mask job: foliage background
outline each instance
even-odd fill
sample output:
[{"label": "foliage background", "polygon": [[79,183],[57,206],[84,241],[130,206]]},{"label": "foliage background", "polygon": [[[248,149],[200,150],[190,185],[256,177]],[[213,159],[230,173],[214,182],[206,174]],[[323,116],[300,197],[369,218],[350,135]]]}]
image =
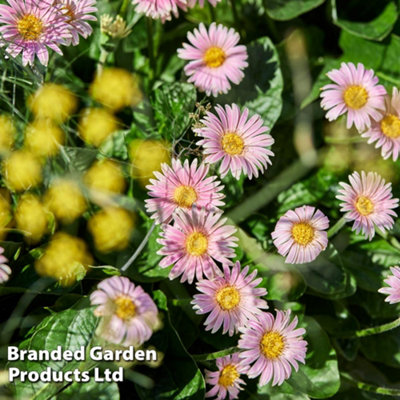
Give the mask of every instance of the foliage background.
[{"label": "foliage background", "polygon": [[[341,217],[335,195],[338,185],[353,170],[376,171],[393,183],[394,197],[400,197],[398,163],[386,161],[354,131],[347,131],[342,121],[328,124],[317,100],[320,88],[327,80],[325,73],[345,61],[360,62],[374,70],[387,89],[400,85],[400,44],[399,1],[293,0],[222,0],[215,9],[198,7],[163,25],[157,22],[151,24],[126,2],[122,9],[123,17],[133,25],[131,35],[117,42],[107,39],[95,23],[93,36],[76,47],[64,48],[64,57],[53,56],[47,70],[40,68],[24,69],[15,61],[1,57],[0,106],[3,112],[13,113],[21,127],[31,118],[25,107],[26,97],[37,88],[42,79],[68,85],[80,98],[81,104],[90,104],[86,90],[94,75],[99,59],[106,56],[106,63],[133,71],[141,77],[146,99],[137,110],[126,110],[119,115],[126,125],[98,151],[83,147],[76,135],[76,118],[66,128],[70,133],[65,152],[74,160],[68,167],[75,173],[82,173],[99,154],[114,157],[124,165],[129,164],[127,146],[133,138],[158,138],[174,143],[175,154],[196,154],[189,113],[196,112],[195,103],[237,103],[262,115],[275,139],[273,165],[262,178],[253,181],[224,179],[228,203],[225,210],[230,220],[239,226],[240,243],[236,258],[256,269],[263,278],[271,308],[292,309],[306,328],[309,347],[306,364],[278,389],[268,385],[258,389],[255,380],[249,380],[241,399],[303,400],[311,398],[354,399],[381,399],[374,386],[400,388],[400,329],[366,338],[346,338],[346,332],[383,323],[398,317],[400,306],[385,304],[384,296],[377,293],[391,266],[399,263],[400,253],[396,238],[400,238],[399,220],[388,238],[376,237],[371,243],[354,234],[347,225],[331,241],[329,249],[313,263],[295,266],[285,264],[274,248],[270,235],[278,218],[289,209],[305,204],[317,206],[330,218],[331,225]],[[163,329],[155,334],[146,346],[154,346],[165,355],[161,366],[138,365],[125,370],[126,380],[121,384],[31,384],[3,385],[0,390],[5,397],[41,399],[200,399],[204,398],[205,386],[202,370],[213,367],[214,353],[236,345],[238,339],[204,332],[202,319],[194,314],[189,303],[195,287],[167,280],[168,271],[158,267],[156,228],[143,252],[127,272],[128,276],[153,296],[163,316]],[[36,275],[32,263],[46,242],[35,248],[28,247],[15,231],[2,243],[13,270],[12,280],[0,288],[2,310],[1,317],[2,367],[6,369],[6,348],[11,344],[30,349],[53,349],[59,344],[72,349],[92,343],[96,322],[86,296],[111,270],[106,268],[94,270],[74,287],[66,289]],[[238,29],[249,53],[249,64],[244,81],[227,94],[216,99],[205,98],[186,82],[176,51],[197,23],[213,21]],[[68,231],[88,241],[99,265],[122,266],[143,239],[151,224],[143,209],[146,193],[136,180],[131,179],[126,201],[134,204],[140,217],[129,249],[106,257],[94,251],[84,218],[67,227]],[[119,13],[122,2],[99,0],[99,13]],[[66,169],[66,161],[61,154],[47,170],[49,174]],[[54,370],[69,370],[79,367],[76,363],[49,363]],[[40,370],[48,365],[29,362],[17,364],[21,369]],[[149,52],[149,32],[154,41],[154,58]]]}]

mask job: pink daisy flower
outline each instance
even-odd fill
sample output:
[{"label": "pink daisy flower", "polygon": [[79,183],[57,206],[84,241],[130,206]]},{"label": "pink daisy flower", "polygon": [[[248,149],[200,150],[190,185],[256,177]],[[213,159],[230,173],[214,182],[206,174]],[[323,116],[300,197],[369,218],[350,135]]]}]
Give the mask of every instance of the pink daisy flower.
[{"label": "pink daisy flower", "polygon": [[329,226],[329,220],[321,211],[310,206],[302,206],[288,211],[281,217],[277,223],[274,231],[271,235],[279,254],[286,257],[286,263],[295,264],[307,263],[313,261],[322,251],[326,249],[328,242],[327,232],[325,231]]},{"label": "pink daisy flower", "polygon": [[248,63],[246,61],[248,57],[246,47],[242,45],[237,45],[240,39],[239,34],[232,29],[228,29],[222,25],[211,24],[208,31],[202,22],[197,30],[188,33],[188,39],[191,44],[184,43],[182,48],[178,49],[178,55],[182,60],[191,60],[184,68],[185,72],[189,79],[198,89],[216,97],[219,93],[227,93],[231,87],[230,82],[238,85],[244,76],[243,69],[247,67]]},{"label": "pink daisy flower", "polygon": [[193,307],[197,314],[205,314],[210,313],[204,324],[206,325],[206,331],[210,330],[213,334],[223,325],[223,335],[228,331],[230,336],[237,332],[239,328],[245,326],[248,320],[256,319],[261,310],[268,308],[267,302],[259,297],[267,295],[267,290],[263,288],[255,288],[261,283],[262,278],[255,279],[257,273],[256,269],[248,275],[249,268],[247,265],[241,272],[241,267],[240,262],[236,262],[232,270],[226,265],[223,266],[224,276],[218,276],[211,280],[204,279],[196,283],[196,288],[202,294],[196,294],[192,303]]},{"label": "pink daisy flower", "polygon": [[196,158],[190,165],[187,159],[182,166],[181,161],[172,159],[172,168],[166,163],[161,165],[162,173],[155,171],[154,174],[157,179],[150,179],[151,184],[147,186],[149,196],[154,198],[146,200],[146,208],[147,212],[152,214],[152,218],[158,223],[169,222],[172,218],[174,212],[178,209],[184,209],[188,211],[194,206],[199,209],[204,208],[209,211],[218,211],[218,207],[224,206],[224,202],[220,201],[226,196],[221,191],[223,188],[218,180],[216,176],[206,177],[210,167],[203,164],[197,167],[198,162]]},{"label": "pink daisy flower", "polygon": [[1,42],[1,46],[7,46],[6,50],[14,59],[22,52],[22,62],[25,67],[28,64],[32,65],[34,62],[35,54],[43,65],[47,65],[49,57],[48,48],[53,50],[62,55],[59,45],[65,43],[70,37],[68,26],[65,21],[66,17],[57,12],[53,12],[49,7],[43,7],[38,0],[6,0],[11,6],[0,4],[0,33],[2,37]]},{"label": "pink daisy flower", "polygon": [[163,268],[174,265],[169,274],[171,280],[181,275],[181,282],[187,281],[192,284],[195,274],[198,281],[205,275],[209,279],[221,274],[215,261],[225,264],[232,265],[231,259],[236,255],[232,248],[237,246],[236,242],[238,239],[233,235],[236,231],[235,227],[228,225],[224,225],[227,218],[221,218],[221,214],[209,212],[203,209],[199,211],[195,209],[189,213],[182,210],[178,210],[175,216],[174,225],[165,225],[161,234],[161,238],[157,240],[163,247],[159,250],[157,254],[165,256],[160,262],[160,266]]},{"label": "pink daisy flower", "polygon": [[269,129],[263,125],[263,121],[259,115],[255,115],[248,119],[249,111],[246,107],[242,113],[237,105],[233,104],[232,106],[225,105],[225,109],[219,105],[215,107],[217,115],[207,111],[206,117],[200,121],[205,126],[194,130],[202,139],[196,143],[204,147],[205,163],[215,163],[222,160],[219,170],[222,177],[226,176],[229,170],[235,178],[239,179],[242,172],[250,178],[259,176],[259,170],[263,173],[271,162],[270,158],[275,154],[266,147],[273,145],[274,141],[270,134],[264,133]]},{"label": "pink daisy flower", "polygon": [[341,204],[341,211],[346,213],[344,217],[348,221],[354,221],[352,230],[359,234],[360,230],[370,241],[375,234],[375,226],[382,231],[393,228],[394,221],[392,217],[398,215],[392,210],[398,207],[398,198],[392,198],[391,183],[385,184],[385,180],[381,178],[381,176],[375,172],[366,173],[362,170],[361,175],[357,172],[355,172],[349,176],[350,185],[340,181],[339,195],[335,197],[343,202]]},{"label": "pink daisy flower", "polygon": [[397,303],[400,302],[400,267],[396,266],[390,268],[392,275],[391,275],[386,279],[383,281],[390,287],[384,287],[378,290],[378,292],[388,295],[385,300],[385,301],[390,303],[391,304]]},{"label": "pink daisy flower", "polygon": [[187,4],[187,0],[132,0],[132,2],[136,7],[136,11],[139,13],[144,13],[148,17],[155,19],[161,19],[162,23],[167,20],[171,20],[171,14],[174,14],[175,17],[178,17],[178,9],[180,8],[186,11]]},{"label": "pink daisy flower", "polygon": [[371,118],[378,122],[382,117],[380,111],[384,109],[384,98],[386,91],[382,85],[378,85],[378,79],[374,74],[374,70],[366,70],[364,66],[359,63],[356,68],[353,63],[342,63],[340,69],[334,69],[326,74],[335,83],[326,85],[322,87],[321,98],[322,96],[321,107],[325,110],[329,110],[325,117],[330,121],[335,120],[341,115],[347,113],[347,129],[354,125],[360,132],[371,126]]},{"label": "pink daisy flower", "polygon": [[298,362],[305,363],[305,359],[307,348],[307,343],[302,337],[305,333],[305,329],[301,328],[296,328],[298,321],[296,316],[290,323],[290,311],[282,311],[276,310],[276,318],[270,313],[263,313],[254,321],[250,321],[247,327],[243,331],[238,344],[240,352],[239,357],[245,365],[253,364],[247,373],[250,378],[254,378],[260,375],[259,385],[264,385],[268,383],[272,380],[272,386],[277,385],[281,385],[283,381],[289,378],[291,374],[291,366],[298,372]]},{"label": "pink daisy flower", "polygon": [[110,342],[115,344],[139,346],[149,339],[152,335],[153,330],[159,325],[158,312],[156,305],[151,298],[140,286],[136,286],[126,277],[114,276],[104,280],[98,284],[98,289],[93,292],[90,296],[91,305],[97,306],[93,313],[98,317],[102,317],[98,328],[96,332],[99,336]]},{"label": "pink daisy flower", "polygon": [[57,8],[61,14],[65,16],[68,27],[71,37],[65,44],[70,45],[70,44],[77,45],[79,42],[79,35],[86,38],[92,34],[93,30],[87,21],[95,21],[98,19],[93,15],[90,14],[97,12],[96,0],[47,0],[41,2],[45,3],[47,2],[50,7]]},{"label": "pink daisy flower", "polygon": [[4,251],[4,248],[0,247],[0,283],[3,283],[9,280],[9,276],[11,275],[11,268],[6,264],[8,261],[8,259],[3,255]]},{"label": "pink daisy flower", "polygon": [[372,121],[369,130],[362,134],[362,137],[369,138],[368,143],[376,142],[376,148],[381,148],[381,153],[383,158],[388,159],[391,155],[394,161],[398,160],[400,149],[400,95],[398,89],[394,87],[393,89],[392,96],[386,96],[385,101],[385,113],[382,119],[378,121]]},{"label": "pink daisy flower", "polygon": [[205,370],[205,383],[213,387],[206,393],[205,397],[212,397],[216,396],[216,400],[224,400],[228,394],[230,400],[237,399],[240,390],[243,390],[241,386],[246,384],[240,377],[241,374],[245,374],[249,367],[240,362],[238,353],[234,353],[234,354],[219,358],[216,361],[217,371],[213,371]]}]

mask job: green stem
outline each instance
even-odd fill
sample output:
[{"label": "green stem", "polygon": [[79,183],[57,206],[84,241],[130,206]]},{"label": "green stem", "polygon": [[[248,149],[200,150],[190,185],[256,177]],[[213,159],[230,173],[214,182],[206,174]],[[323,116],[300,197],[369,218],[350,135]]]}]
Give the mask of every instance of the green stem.
[{"label": "green stem", "polygon": [[151,18],[146,18],[147,26],[148,49],[149,59],[150,68],[149,75],[149,88],[153,87],[152,86],[155,75],[155,65],[154,44],[154,37],[153,26],[153,22]]},{"label": "green stem", "polygon": [[356,337],[364,337],[373,335],[378,334],[392,330],[398,327],[400,327],[400,317],[395,320],[391,322],[373,327],[354,331],[353,335]]},{"label": "green stem", "polygon": [[345,217],[343,217],[337,221],[327,232],[328,238],[330,238],[336,234],[346,223]]},{"label": "green stem", "polygon": [[340,374],[342,378],[346,380],[354,386],[361,390],[369,392],[383,395],[398,396],[400,395],[400,389],[390,388],[381,387],[362,382],[357,380],[353,378],[350,374],[341,372],[343,373]]},{"label": "green stem", "polygon": [[237,352],[239,348],[235,347],[232,347],[227,349],[211,353],[202,354],[198,354],[192,355],[193,359],[196,361],[206,361],[215,360],[218,358],[233,354]]},{"label": "green stem", "polygon": [[269,203],[284,190],[288,188],[307,174],[314,166],[314,164],[305,164],[300,160],[298,160],[291,165],[270,182],[264,185],[264,187],[253,195],[249,197],[243,202],[228,213],[227,216],[236,223],[240,222],[264,207]]},{"label": "green stem", "polygon": [[210,19],[211,19],[210,23],[213,23],[211,22],[216,21],[216,17],[215,13],[214,6],[212,6],[212,4],[208,2],[208,6],[210,13]]},{"label": "green stem", "polygon": [[232,12],[234,20],[235,25],[238,31],[240,28],[240,26],[238,14],[236,4],[236,0],[230,0],[232,9]]},{"label": "green stem", "polygon": [[120,16],[124,16],[125,12],[126,13],[128,5],[131,0],[123,0],[123,1],[120,8],[119,13]]}]

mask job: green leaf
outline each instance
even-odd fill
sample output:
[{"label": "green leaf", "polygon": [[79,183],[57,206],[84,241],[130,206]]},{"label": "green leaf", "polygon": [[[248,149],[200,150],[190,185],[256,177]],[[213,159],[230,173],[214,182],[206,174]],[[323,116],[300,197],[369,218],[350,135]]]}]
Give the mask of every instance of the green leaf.
[{"label": "green leaf", "polygon": [[162,291],[156,290],[154,293],[154,298],[159,309],[164,311],[167,315],[164,322],[164,329],[160,332],[154,334],[152,340],[157,349],[165,353],[164,362],[156,374],[154,387],[150,389],[143,388],[136,385],[136,389],[141,400],[165,399],[186,400],[203,400],[205,393],[205,383],[202,374],[193,359],[183,345],[178,333],[170,320],[167,303],[167,299]]},{"label": "green leaf", "polygon": [[[30,336],[19,345],[19,349],[30,350],[40,350],[45,349],[49,351],[55,350],[58,346],[62,346],[63,350],[78,350],[82,346],[87,347],[91,342],[97,323],[97,318],[94,316],[92,308],[86,307],[87,299],[77,304],[75,308],[66,310],[59,313],[54,313],[45,319],[30,331]],[[59,383],[29,382],[16,381],[14,386],[15,392],[17,398],[29,398],[37,400],[47,399],[59,392],[67,384],[63,382]],[[80,366],[80,361],[28,361],[22,361],[10,362],[7,367],[15,367],[21,370],[43,372],[48,367],[55,371],[68,371],[76,369]]]},{"label": "green leaf", "polygon": [[298,270],[302,275],[307,285],[321,296],[333,299],[338,299],[351,296],[356,290],[356,282],[354,277],[341,266],[341,259],[338,253],[334,247],[330,245],[327,250],[319,255],[316,260],[310,263],[302,264],[298,265]]},{"label": "green leaf", "polygon": [[72,399],[77,400],[120,400],[119,389],[117,383],[103,383],[95,382],[93,379],[86,383],[75,382],[71,385],[65,390],[56,397],[57,400],[68,400]]},{"label": "green leaf", "polygon": [[189,113],[193,112],[197,96],[195,88],[192,84],[175,82],[171,84],[169,83],[158,88],[155,92],[155,97],[152,103],[154,108],[155,118],[158,130],[162,137],[170,141],[180,138],[188,126],[190,120]]},{"label": "green leaf", "polygon": [[336,0],[331,0],[332,8],[332,17],[335,24],[341,28],[353,34],[363,38],[381,41],[391,32],[398,17],[398,9],[395,1],[390,1],[376,18],[370,21],[366,22],[351,21],[341,18],[337,9]]},{"label": "green leaf", "polygon": [[281,114],[282,104],[281,94],[283,89],[283,81],[278,54],[274,45],[268,37],[264,37],[252,42],[247,46],[249,66],[245,70],[245,77],[239,85],[233,85],[228,94],[218,96],[216,101],[220,104],[230,104],[234,103],[249,109],[252,114],[257,113],[262,117],[266,125],[271,129]]},{"label": "green leaf", "polygon": [[264,0],[265,7],[269,16],[274,19],[283,21],[292,19],[317,7],[322,4],[326,0],[305,0],[301,1],[295,0]]}]

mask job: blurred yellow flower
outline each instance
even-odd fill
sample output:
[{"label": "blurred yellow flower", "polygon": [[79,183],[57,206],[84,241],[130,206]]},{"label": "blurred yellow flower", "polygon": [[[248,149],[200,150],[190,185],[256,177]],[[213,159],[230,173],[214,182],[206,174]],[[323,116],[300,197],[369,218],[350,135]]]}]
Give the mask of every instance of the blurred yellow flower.
[{"label": "blurred yellow flower", "polygon": [[27,126],[25,134],[25,147],[32,151],[35,154],[39,156],[52,156],[58,153],[59,149],[59,146],[64,144],[65,136],[63,130],[49,120],[37,120]]},{"label": "blurred yellow flower", "polygon": [[170,149],[170,144],[166,142],[158,140],[149,140],[135,139],[130,144],[129,149],[129,153],[132,164],[132,176],[139,179],[139,182],[145,187],[148,183],[150,178],[153,178],[153,171],[160,171],[162,163],[170,163],[171,158]]},{"label": "blurred yellow flower", "polygon": [[84,179],[85,184],[92,190],[107,193],[105,194],[114,193],[119,194],[124,192],[126,185],[123,173],[120,166],[115,162],[109,159],[105,159],[94,162],[89,169],[85,174]]},{"label": "blurred yellow flower", "polygon": [[88,224],[88,228],[93,237],[96,248],[100,251],[104,253],[112,251],[121,250],[125,249],[129,244],[130,238],[134,227],[135,219],[135,215],[120,207],[109,207],[98,212],[89,219]]},{"label": "blurred yellow flower", "polygon": [[39,275],[56,279],[63,286],[70,286],[78,280],[82,279],[85,275],[89,265],[93,264],[93,259],[87,249],[85,242],[78,238],[74,237],[62,232],[58,232],[53,237],[41,258],[35,262],[35,269]]},{"label": "blurred yellow flower", "polygon": [[79,134],[84,141],[96,147],[100,146],[104,140],[119,128],[119,123],[116,117],[113,116],[110,112],[105,109],[99,108],[90,108],[84,110],[81,117],[78,127]]},{"label": "blurred yellow flower", "polygon": [[85,198],[82,193],[78,184],[71,180],[65,179],[59,179],[52,184],[44,196],[44,201],[46,206],[54,215],[57,219],[65,223],[70,223],[84,213],[87,207],[87,203]]},{"label": "blurred yellow flower", "polygon": [[118,68],[106,68],[96,76],[89,90],[90,94],[95,100],[114,111],[117,111],[125,107],[134,106],[138,104],[142,99],[142,93],[139,87],[138,79],[133,74],[126,70]]},{"label": "blurred yellow flower", "polygon": [[49,212],[44,206],[38,196],[31,194],[24,194],[19,200],[15,212],[16,227],[24,234],[25,238],[28,243],[37,243],[48,230],[51,216]]},{"label": "blurred yellow flower", "polygon": [[9,188],[14,191],[21,191],[36,187],[42,180],[42,167],[39,159],[29,151],[23,149],[12,152],[9,157],[3,161],[3,171],[6,183]]},{"label": "blurred yellow flower", "polygon": [[46,83],[37,90],[34,94],[30,95],[27,101],[28,106],[34,114],[36,118],[45,118],[53,120],[54,122],[61,123],[66,121],[77,109],[77,98],[70,90],[63,86],[52,83]]},{"label": "blurred yellow flower", "polygon": [[0,115],[0,153],[4,153],[10,151],[13,145],[14,141],[15,129],[13,121],[10,116],[6,115]]},{"label": "blurred yellow flower", "polygon": [[10,201],[8,193],[3,190],[5,189],[1,189],[0,196],[0,240],[4,240],[5,237],[7,233],[7,229],[5,229],[11,225],[12,217]]}]

